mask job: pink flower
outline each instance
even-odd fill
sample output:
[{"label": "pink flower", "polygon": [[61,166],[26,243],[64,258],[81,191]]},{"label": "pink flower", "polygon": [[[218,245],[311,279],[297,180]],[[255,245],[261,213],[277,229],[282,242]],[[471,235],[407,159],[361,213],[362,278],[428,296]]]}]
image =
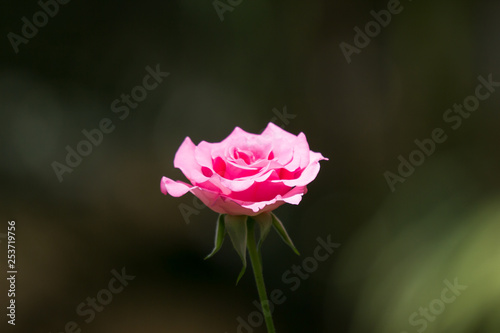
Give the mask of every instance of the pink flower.
[{"label": "pink flower", "polygon": [[272,211],[284,203],[299,204],[303,195],[307,192],[306,185],[315,179],[320,169],[319,160],[329,160],[319,153],[310,151],[305,135],[301,133],[295,136],[270,122],[261,135],[248,133],[237,126],[226,139],[218,143],[210,143],[203,141],[197,146],[187,136],[175,155],[174,166],[182,171],[191,184],[163,177],[161,181],[161,192],[178,198],[190,191],[212,210],[221,214],[254,216],[264,212]]}]

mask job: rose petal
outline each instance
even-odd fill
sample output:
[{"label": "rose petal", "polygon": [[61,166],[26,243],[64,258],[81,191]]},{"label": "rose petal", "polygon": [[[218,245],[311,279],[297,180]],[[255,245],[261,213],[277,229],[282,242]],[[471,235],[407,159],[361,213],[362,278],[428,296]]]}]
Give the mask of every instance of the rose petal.
[{"label": "rose petal", "polygon": [[271,122],[269,122],[267,126],[262,133],[261,136],[264,137],[270,138],[272,142],[276,140],[286,140],[290,141],[295,139],[297,137],[296,136],[284,130],[280,127]]},{"label": "rose petal", "polygon": [[261,168],[253,167],[247,165],[243,165],[237,164],[233,161],[227,161],[225,168],[224,178],[231,180],[235,180],[234,179],[247,177],[254,176],[261,170]]},{"label": "rose petal", "polygon": [[282,201],[278,201],[274,200],[273,202],[268,204],[264,203],[260,206],[264,207],[261,209],[252,205],[257,205],[260,203],[248,203],[235,200],[225,197],[218,197],[213,204],[209,207],[216,212],[223,214],[255,216],[263,212],[272,211],[280,206],[286,202]]},{"label": "rose petal", "polygon": [[212,145],[212,150],[211,154],[213,159],[218,157],[222,157],[226,159],[230,154],[230,149],[234,147],[242,147],[242,144],[245,144],[247,140],[252,137],[255,137],[256,135],[247,132],[236,126],[230,135],[220,142]]},{"label": "rose petal", "polygon": [[202,141],[195,147],[194,152],[194,156],[197,163],[201,165],[206,167],[213,168],[213,164],[211,154],[214,144],[206,142],[207,141]]},{"label": "rose petal", "polygon": [[263,181],[255,182],[248,188],[242,191],[235,191],[230,194],[230,198],[237,200],[249,202],[263,202],[271,200],[275,198],[280,195],[284,195],[289,192],[292,188],[280,182],[279,175],[274,169],[267,178]]},{"label": "rose petal", "polygon": [[265,130],[263,131],[261,135],[272,143],[273,148],[272,149],[275,161],[276,161],[283,166],[291,162],[293,158],[294,144],[297,138],[296,136],[292,134],[285,131],[273,123],[269,123]]},{"label": "rose petal", "polygon": [[216,173],[222,177],[225,177],[226,167],[226,163],[221,157],[217,157],[217,158],[213,160],[213,169]]},{"label": "rose petal", "polygon": [[283,197],[283,201],[284,201],[291,204],[297,205],[299,204],[301,200],[303,195],[307,193],[307,187],[305,186],[297,186],[289,192],[284,196]]},{"label": "rose petal", "polygon": [[262,182],[267,180],[272,174],[277,172],[274,170],[268,170],[264,173],[252,176],[249,180],[244,178],[240,180],[230,180],[220,177],[220,181],[223,186],[234,192],[240,192],[245,190],[252,186],[256,182]]},{"label": "rose petal", "polygon": [[207,177],[202,173],[201,166],[197,161],[195,157],[195,153],[196,147],[189,137],[186,137],[181,145],[175,155],[174,162],[174,167],[179,168],[183,173],[192,183],[196,182],[197,183],[206,181]]},{"label": "rose petal", "polygon": [[320,168],[319,160],[328,160],[327,158],[323,157],[320,153],[316,153],[311,151],[310,156],[311,164],[304,169],[298,178],[294,179],[283,179],[282,181],[284,185],[291,186],[304,186],[308,184],[314,180],[319,172]]},{"label": "rose petal", "polygon": [[250,209],[255,213],[260,213],[273,210],[279,206],[285,203],[295,204],[299,204],[301,200],[303,195],[307,192],[307,188],[304,186],[300,186],[294,188],[284,195],[283,196],[279,195],[275,198],[267,201],[257,202],[252,202],[244,203],[246,202],[241,203],[242,207]]},{"label": "rose petal", "polygon": [[179,197],[185,194],[191,190],[194,187],[181,181],[174,181],[171,179],[166,177],[162,177],[161,184],[161,190],[164,195],[168,194],[175,197]]},{"label": "rose petal", "polygon": [[308,143],[304,133],[301,132],[295,139],[293,145],[293,158],[289,163],[284,166],[289,171],[295,171],[298,169],[302,169],[309,165],[310,155],[310,151]]}]

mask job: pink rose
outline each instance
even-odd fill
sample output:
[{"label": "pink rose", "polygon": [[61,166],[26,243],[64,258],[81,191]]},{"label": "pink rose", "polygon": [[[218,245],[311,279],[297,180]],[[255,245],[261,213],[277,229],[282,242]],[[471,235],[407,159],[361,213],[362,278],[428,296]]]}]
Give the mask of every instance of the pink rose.
[{"label": "pink rose", "polygon": [[315,179],[320,169],[319,161],[328,160],[319,153],[311,151],[305,136],[302,132],[297,136],[285,131],[271,122],[260,135],[248,133],[237,126],[226,139],[218,143],[210,143],[203,141],[197,146],[187,136],[175,155],[174,166],[182,171],[191,184],[163,177],[161,181],[161,192],[178,198],[190,191],[212,210],[221,214],[254,216],[264,212],[272,211],[284,203],[298,204],[307,190],[306,185]]}]

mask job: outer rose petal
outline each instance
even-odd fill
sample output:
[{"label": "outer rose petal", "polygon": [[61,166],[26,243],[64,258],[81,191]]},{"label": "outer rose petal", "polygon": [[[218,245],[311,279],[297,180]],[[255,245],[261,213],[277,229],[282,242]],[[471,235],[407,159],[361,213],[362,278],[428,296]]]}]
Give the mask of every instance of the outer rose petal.
[{"label": "outer rose petal", "polygon": [[193,186],[191,186],[183,182],[179,181],[174,181],[171,179],[167,177],[162,177],[161,184],[161,190],[163,194],[167,195],[167,193],[175,197],[179,197],[185,194],[191,190]]},{"label": "outer rose petal", "polygon": [[300,168],[302,169],[309,165],[310,159],[310,151],[308,143],[304,133],[301,132],[294,140],[293,149],[293,159],[284,167],[289,171],[294,171]]},{"label": "outer rose petal", "polygon": [[320,168],[319,160],[329,160],[318,153],[310,151],[310,159],[311,163],[303,170],[301,174],[298,178],[294,179],[285,179],[281,180],[285,185],[290,186],[304,186],[308,184],[314,180],[319,172]]},{"label": "outer rose petal", "polygon": [[268,177],[267,177],[261,181],[257,181],[253,183],[250,187],[242,191],[233,191],[229,196],[231,199],[239,201],[248,202],[262,202],[274,199],[279,195],[284,195],[291,191],[292,187],[287,186],[281,182],[280,178],[278,174],[275,170],[271,170],[271,172]]},{"label": "outer rose petal", "polygon": [[256,215],[265,212],[273,210],[279,206],[285,203],[295,204],[295,205],[299,204],[301,200],[303,195],[307,192],[307,188],[304,186],[299,186],[301,187],[296,187],[289,192],[283,196],[279,195],[275,198],[271,200],[259,202],[248,203],[242,202],[242,207],[251,209],[254,213],[251,215]]},{"label": "outer rose petal", "polygon": [[255,216],[263,212],[271,211],[285,203],[297,204],[301,201],[302,195],[307,192],[307,188],[303,186],[301,187],[296,187],[284,195],[283,196],[279,195],[274,199],[260,202],[249,202],[237,200],[228,197],[222,196],[218,193],[206,190],[199,187],[192,187],[191,192],[197,197],[208,207],[214,211],[222,214]]},{"label": "outer rose petal", "polygon": [[280,127],[271,122],[269,122],[267,126],[262,133],[261,136],[265,137],[269,137],[272,141],[280,140],[289,141],[293,140],[297,137],[296,136],[284,130]]},{"label": "outer rose petal", "polygon": [[206,181],[208,178],[203,174],[201,170],[202,166],[198,162],[195,157],[195,153],[196,147],[190,138],[187,136],[181,145],[175,155],[174,162],[174,167],[179,168],[188,179],[192,182],[200,183]]},{"label": "outer rose petal", "polygon": [[202,141],[195,147],[194,151],[194,155],[197,162],[199,164],[203,166],[208,167],[213,170],[212,164],[213,164],[211,155],[212,147],[216,144],[209,143],[205,141]]},{"label": "outer rose petal", "polygon": [[274,124],[270,122],[262,133],[261,135],[269,140],[273,145],[273,151],[276,161],[283,166],[289,163],[293,158],[293,144],[296,140],[298,138],[294,135],[285,131],[281,128]]}]

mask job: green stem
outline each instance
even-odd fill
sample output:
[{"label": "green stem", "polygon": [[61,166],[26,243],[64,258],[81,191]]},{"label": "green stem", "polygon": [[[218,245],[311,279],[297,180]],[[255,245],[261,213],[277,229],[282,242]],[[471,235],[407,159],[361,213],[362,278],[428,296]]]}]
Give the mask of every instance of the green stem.
[{"label": "green stem", "polygon": [[255,222],[249,220],[248,231],[248,241],[247,245],[250,258],[254,274],[256,284],[267,328],[268,333],[276,333],[275,328],[273,322],[272,315],[270,309],[263,276],[262,266],[260,254],[256,247],[255,237],[254,232],[254,228]]}]

